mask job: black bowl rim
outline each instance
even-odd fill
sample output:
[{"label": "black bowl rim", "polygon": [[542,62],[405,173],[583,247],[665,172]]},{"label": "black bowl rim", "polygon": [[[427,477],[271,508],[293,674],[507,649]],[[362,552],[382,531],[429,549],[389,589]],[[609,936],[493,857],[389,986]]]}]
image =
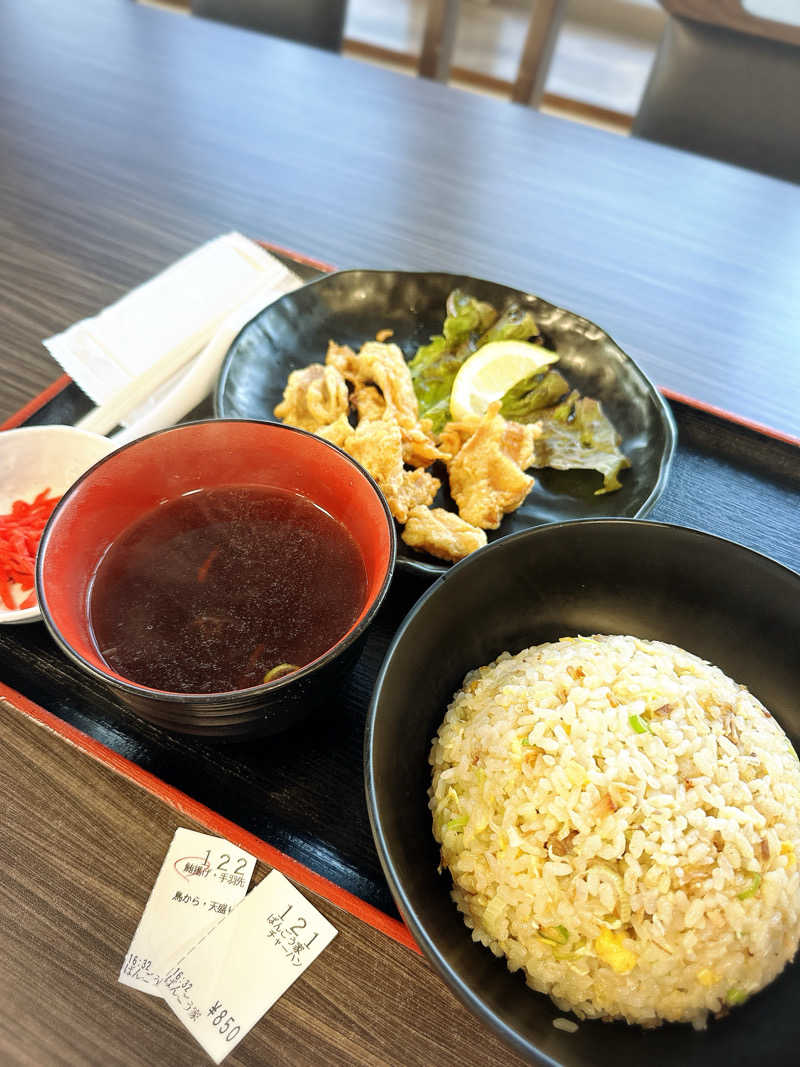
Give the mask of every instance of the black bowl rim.
[{"label": "black bowl rim", "polygon": [[[180,423],[139,437],[104,456],[77,479],[64,494],[49,518],[40,541],[36,559],[36,589],[43,620],[58,647],[75,663],[104,684],[136,697],[149,699],[165,705],[182,705],[188,700],[194,705],[193,715],[204,710],[210,715],[227,713],[228,706],[234,712],[244,699],[250,700],[264,694],[274,694],[291,687],[334,660],[360,637],[371,623],[390,586],[395,567],[397,546],[395,524],[384,497],[372,476],[356,461],[336,445],[298,428],[266,420],[208,418]],[[254,425],[271,425],[322,442],[343,457],[367,480],[381,505],[389,529],[390,549],[386,572],[380,587],[363,618],[343,638],[315,660],[289,675],[267,684],[217,693],[178,693],[150,688],[100,670],[73,649],[61,634],[52,618],[47,602],[42,575],[43,562],[52,529],[60,513],[68,504],[78,487],[99,467],[123,451],[151,438],[201,425],[223,425],[227,423],[250,423]]]},{"label": "black bowl rim", "polygon": [[[223,413],[223,394],[233,357],[234,349],[243,333],[265,312],[274,305],[304,289],[327,283],[332,279],[354,274],[411,276],[428,275],[456,276],[481,285],[496,285],[517,293],[524,293],[574,317],[600,331],[637,372],[646,385],[665,435],[665,444],[660,456],[658,476],[649,494],[632,518],[641,518],[649,513],[665,490],[677,443],[677,426],[669,404],[642,367],[600,325],[572,310],[555,304],[543,297],[504,283],[467,275],[459,275],[452,271],[424,271],[364,268],[347,268],[326,273],[278,297],[262,308],[245,323],[233,338],[224,359],[213,395],[213,408],[216,418],[233,419],[237,418]],[[435,576],[450,573],[454,565],[443,562],[436,562],[399,557],[396,562],[397,568],[414,573]],[[504,540],[517,534],[508,534],[498,540]],[[260,421],[278,422],[270,417]],[[541,526],[561,525],[544,522]]]},{"label": "black bowl rim", "polygon": [[486,554],[508,548],[512,542],[539,536],[557,536],[560,529],[588,525],[639,527],[644,537],[647,530],[700,539],[708,539],[732,549],[752,556],[798,582],[800,593],[800,573],[753,549],[709,532],[678,524],[628,518],[590,518],[558,523],[545,524],[518,532],[484,547],[461,560],[435,583],[416,601],[403,620],[388,648],[375,682],[365,725],[363,761],[364,765],[364,782],[370,825],[379,859],[393,898],[405,922],[423,953],[455,995],[479,1018],[510,1046],[533,1062],[549,1067],[560,1067],[559,1061],[552,1059],[521,1036],[486,1006],[481,999],[442,958],[432,939],[416,917],[415,910],[398,878],[383,832],[372,762],[375,723],[380,695],[393,654],[417,616],[432,597],[438,595],[454,574],[481,564]]}]

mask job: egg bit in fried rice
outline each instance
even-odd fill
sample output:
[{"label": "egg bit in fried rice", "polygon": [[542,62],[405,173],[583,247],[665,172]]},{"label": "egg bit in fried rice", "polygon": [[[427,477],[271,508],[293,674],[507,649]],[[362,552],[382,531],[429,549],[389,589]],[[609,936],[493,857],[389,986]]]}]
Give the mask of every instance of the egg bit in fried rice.
[{"label": "egg bit in fried rice", "polygon": [[624,1019],[650,1028],[669,1020],[704,1028],[709,1014],[720,1015],[766,986],[794,956],[800,941],[800,762],[788,738],[760,701],[714,666],[675,646],[628,636],[575,637],[537,646],[468,673],[432,744],[430,806],[442,864],[452,874],[454,899],[475,939],[506,960],[510,970],[523,969],[528,984],[580,1018]]}]

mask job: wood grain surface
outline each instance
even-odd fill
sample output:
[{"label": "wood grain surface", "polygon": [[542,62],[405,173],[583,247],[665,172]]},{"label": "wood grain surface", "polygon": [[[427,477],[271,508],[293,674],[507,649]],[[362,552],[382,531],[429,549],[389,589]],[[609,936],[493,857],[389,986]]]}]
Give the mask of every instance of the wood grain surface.
[{"label": "wood grain surface", "polygon": [[[4,874],[0,888],[0,1004],[0,1062],[11,1067],[112,1065],[185,1067],[210,1062],[163,1002],[117,983],[119,969],[176,827],[185,826],[207,832],[207,828],[114,772],[0,699],[4,759],[0,763],[0,790],[5,808],[0,828],[0,859]],[[231,1065],[401,1065],[411,1067],[517,1064],[523,1062],[465,1010],[421,957],[308,890],[301,891],[338,929],[339,935],[224,1062]],[[270,870],[259,862],[253,885]]]},{"label": "wood grain surface", "polygon": [[0,418],[11,413],[58,374],[40,339],[98,310],[205,239],[233,228],[348,266],[455,270],[523,287],[598,321],[660,384],[795,434],[800,386],[800,188],[664,147],[591,129],[523,108],[238,29],[117,0],[3,0],[0,17]]}]

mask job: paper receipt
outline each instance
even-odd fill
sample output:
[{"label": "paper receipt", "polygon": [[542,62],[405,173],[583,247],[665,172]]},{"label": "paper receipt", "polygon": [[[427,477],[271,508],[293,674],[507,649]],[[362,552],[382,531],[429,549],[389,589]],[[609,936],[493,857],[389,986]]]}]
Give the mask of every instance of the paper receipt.
[{"label": "paper receipt", "polygon": [[180,827],[175,833],[121,968],[119,982],[156,996],[163,996],[162,980],[166,966],[196,943],[208,929],[218,924],[232,912],[247,893],[256,861],[255,857],[221,838]]},{"label": "paper receipt", "polygon": [[226,918],[199,940],[198,944],[165,971],[162,995],[177,1016],[217,1064],[235,1047],[266,1012],[336,936],[337,930],[278,872],[273,870]]}]

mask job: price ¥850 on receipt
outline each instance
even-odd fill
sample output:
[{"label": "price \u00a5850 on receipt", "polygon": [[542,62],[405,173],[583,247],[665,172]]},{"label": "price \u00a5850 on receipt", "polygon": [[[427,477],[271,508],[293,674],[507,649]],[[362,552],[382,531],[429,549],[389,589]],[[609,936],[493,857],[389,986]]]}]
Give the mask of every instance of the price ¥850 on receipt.
[{"label": "price \u00a5850 on receipt", "polygon": [[263,1015],[332,940],[338,931],[278,872],[273,870],[223,922],[214,927],[196,946],[169,966],[164,975],[163,996],[170,1007],[217,1064],[233,1049]]}]

